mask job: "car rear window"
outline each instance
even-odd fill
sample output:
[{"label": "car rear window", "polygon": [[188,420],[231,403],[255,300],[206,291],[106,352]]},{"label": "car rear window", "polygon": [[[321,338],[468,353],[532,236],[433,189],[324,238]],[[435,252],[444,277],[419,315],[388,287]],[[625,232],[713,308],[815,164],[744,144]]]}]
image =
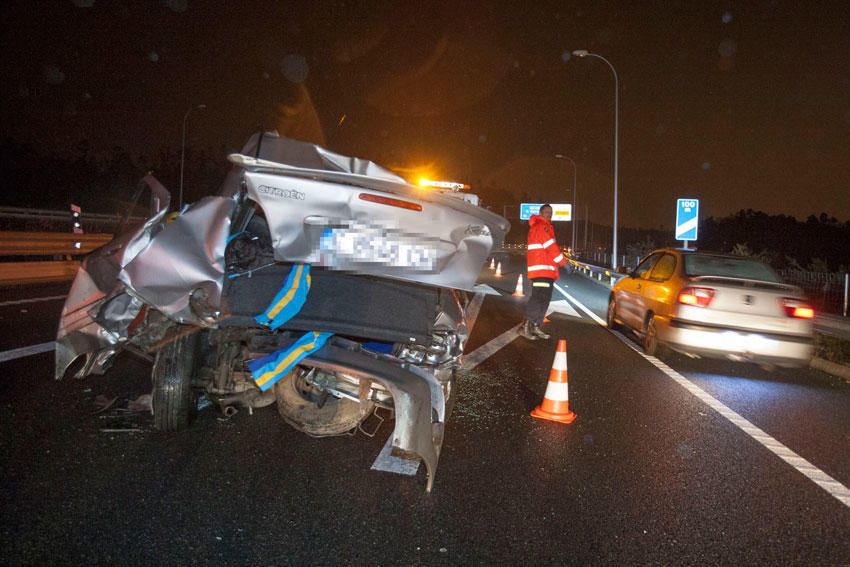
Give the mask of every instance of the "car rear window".
[{"label": "car rear window", "polygon": [[711,276],[739,278],[779,283],[783,280],[768,266],[758,261],[745,258],[737,258],[696,254],[686,254],[684,263],[686,274],[690,276]]}]

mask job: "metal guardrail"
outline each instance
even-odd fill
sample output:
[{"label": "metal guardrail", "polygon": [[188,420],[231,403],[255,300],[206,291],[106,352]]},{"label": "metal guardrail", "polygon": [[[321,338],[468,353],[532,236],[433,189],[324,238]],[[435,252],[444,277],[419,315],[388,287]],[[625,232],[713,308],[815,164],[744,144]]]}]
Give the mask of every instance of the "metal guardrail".
[{"label": "metal guardrail", "polygon": [[[69,210],[59,210],[37,209],[14,207],[0,207],[0,218],[12,218],[36,220],[55,220],[70,223],[71,216]],[[121,219],[121,215],[117,214],[85,213],[83,218],[98,222],[112,222],[117,224]]]},{"label": "metal guardrail", "polygon": [[106,243],[112,239],[112,235],[103,233],[91,234],[81,234],[50,232],[38,232],[0,231],[0,256],[43,256],[64,255],[75,256],[88,253]]},{"label": "metal guardrail", "polygon": [[[0,230],[36,232],[41,231],[48,231],[59,232],[71,227],[72,219],[71,210],[34,209],[17,207],[0,207]],[[122,220],[122,215],[117,213],[111,214],[83,212],[79,219],[86,233],[98,233],[113,232],[117,230]],[[139,225],[145,221],[146,217],[134,216],[126,220],[132,225]]]},{"label": "metal guardrail", "polygon": [[0,262],[0,286],[7,285],[17,285],[68,281],[74,278],[80,265],[79,261],[68,260],[64,261],[16,262]]},{"label": "metal guardrail", "polygon": [[50,232],[8,232],[0,232],[0,255],[3,259],[0,263],[0,285],[13,285],[65,281],[73,279],[79,266],[79,258],[111,240],[112,234],[81,234]]}]

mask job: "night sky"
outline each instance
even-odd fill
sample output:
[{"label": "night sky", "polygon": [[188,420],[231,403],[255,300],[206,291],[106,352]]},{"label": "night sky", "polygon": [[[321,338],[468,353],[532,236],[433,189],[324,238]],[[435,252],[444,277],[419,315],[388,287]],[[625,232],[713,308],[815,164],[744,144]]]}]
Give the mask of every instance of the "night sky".
[{"label": "night sky", "polygon": [[521,199],[569,202],[572,174],[570,163],[552,158],[558,152],[577,161],[579,211],[587,205],[594,222],[612,222],[614,85],[611,70],[599,59],[570,57],[571,50],[583,48],[606,57],[616,68],[620,83],[620,226],[672,227],[677,196],[702,199],[702,216],[724,216],[746,208],[803,217],[823,212],[850,221],[850,8],[845,2],[463,2],[394,2],[315,1],[293,2],[62,0],[3,2],[0,136],[38,145],[46,153],[71,156],[83,140],[100,153],[121,145],[137,155],[179,149],[183,114],[195,104],[208,105],[190,114],[188,145],[226,155],[261,126],[321,144],[337,152],[367,158],[415,177],[419,173],[470,183],[491,203],[506,191]]}]

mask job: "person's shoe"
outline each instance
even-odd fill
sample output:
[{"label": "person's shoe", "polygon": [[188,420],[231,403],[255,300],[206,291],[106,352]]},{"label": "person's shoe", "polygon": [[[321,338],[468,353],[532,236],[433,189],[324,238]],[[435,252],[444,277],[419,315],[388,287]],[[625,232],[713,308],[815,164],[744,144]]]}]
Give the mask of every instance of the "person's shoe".
[{"label": "person's shoe", "polygon": [[519,327],[518,335],[529,340],[538,340],[538,337],[533,333],[532,328],[532,324],[530,321],[526,321]]},{"label": "person's shoe", "polygon": [[531,333],[537,337],[542,339],[547,340],[551,338],[550,334],[544,332],[537,324],[531,323],[530,328]]}]

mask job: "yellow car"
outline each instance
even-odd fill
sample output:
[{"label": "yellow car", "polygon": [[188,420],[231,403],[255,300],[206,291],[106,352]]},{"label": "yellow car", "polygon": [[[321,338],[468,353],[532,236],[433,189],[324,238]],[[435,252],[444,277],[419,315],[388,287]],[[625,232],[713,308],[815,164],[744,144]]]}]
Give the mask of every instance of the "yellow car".
[{"label": "yellow car", "polygon": [[659,357],[669,349],[694,357],[710,357],[795,367],[807,365],[812,355],[813,311],[801,289],[787,284],[767,265],[751,258],[706,253],[690,249],[665,248],[655,251],[612,287],[606,316],[609,328],[627,327],[636,332],[642,340],[646,354]]}]

